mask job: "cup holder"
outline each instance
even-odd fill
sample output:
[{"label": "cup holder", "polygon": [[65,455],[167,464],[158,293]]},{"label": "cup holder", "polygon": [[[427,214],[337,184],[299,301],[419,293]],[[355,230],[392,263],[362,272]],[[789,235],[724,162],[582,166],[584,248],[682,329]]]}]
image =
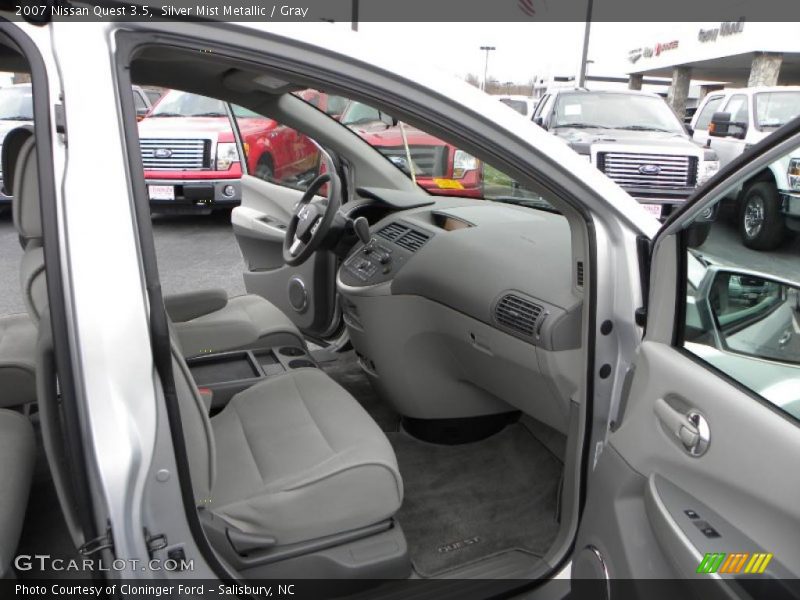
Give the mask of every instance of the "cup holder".
[{"label": "cup holder", "polygon": [[305,359],[296,359],[289,361],[288,365],[291,369],[295,369],[309,367],[314,367],[315,365],[311,360]]},{"label": "cup holder", "polygon": [[296,357],[304,355],[305,353],[303,349],[296,347],[283,347],[279,349],[279,353],[284,356]]}]

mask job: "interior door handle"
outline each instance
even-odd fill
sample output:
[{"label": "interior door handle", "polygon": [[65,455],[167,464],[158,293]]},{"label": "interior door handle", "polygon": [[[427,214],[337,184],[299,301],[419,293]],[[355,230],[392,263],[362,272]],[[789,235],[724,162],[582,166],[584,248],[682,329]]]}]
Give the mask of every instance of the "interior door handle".
[{"label": "interior door handle", "polygon": [[710,444],[710,427],[705,417],[695,410],[690,410],[685,414],[669,405],[662,397],[655,401],[655,413],[663,425],[681,444],[684,450],[692,456],[698,457],[704,455]]}]

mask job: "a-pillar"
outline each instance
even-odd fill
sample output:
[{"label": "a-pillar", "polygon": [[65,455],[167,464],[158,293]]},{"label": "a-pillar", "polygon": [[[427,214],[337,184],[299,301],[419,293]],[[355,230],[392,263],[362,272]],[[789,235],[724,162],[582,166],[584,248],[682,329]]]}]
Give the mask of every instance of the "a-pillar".
[{"label": "a-pillar", "polygon": [[679,118],[683,119],[685,115],[686,104],[688,96],[691,77],[691,67],[679,66],[673,69],[671,84],[668,93],[667,102],[673,109]]},{"label": "a-pillar", "polygon": [[764,86],[773,86],[777,85],[778,79],[783,57],[782,53],[756,52],[753,58],[748,83],[748,87]]}]

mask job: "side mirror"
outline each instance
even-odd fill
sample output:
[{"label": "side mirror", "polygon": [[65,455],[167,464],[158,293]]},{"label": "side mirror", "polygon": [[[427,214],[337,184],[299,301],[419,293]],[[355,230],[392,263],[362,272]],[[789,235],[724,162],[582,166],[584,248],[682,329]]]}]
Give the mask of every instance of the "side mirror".
[{"label": "side mirror", "polygon": [[731,121],[731,114],[726,112],[717,112],[713,114],[708,130],[709,136],[720,137],[734,137],[740,139],[744,139],[747,131],[747,123]]},{"label": "side mirror", "polygon": [[692,137],[694,133],[694,129],[692,128],[690,124],[686,123],[688,124],[685,124],[685,129],[689,137]]},{"label": "side mirror", "polygon": [[535,124],[541,127],[547,129],[544,125],[543,117],[539,116],[537,116],[532,119]]},{"label": "side mirror", "polygon": [[149,108],[144,107],[142,108],[137,109],[136,114],[137,121],[140,121],[145,118],[145,117],[149,112]]},{"label": "side mirror", "polygon": [[794,324],[800,316],[798,312],[800,289],[796,284],[757,273],[728,270],[717,270],[706,289],[706,306],[716,326],[717,340],[721,350],[727,350],[734,353],[787,363],[800,363],[800,335],[795,331]]}]

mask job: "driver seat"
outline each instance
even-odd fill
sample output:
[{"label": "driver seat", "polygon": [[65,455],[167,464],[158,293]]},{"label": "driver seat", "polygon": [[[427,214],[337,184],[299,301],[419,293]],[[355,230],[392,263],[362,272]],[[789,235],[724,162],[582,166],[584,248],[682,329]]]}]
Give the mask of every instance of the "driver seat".
[{"label": "driver seat", "polygon": [[[279,309],[261,296],[250,294],[230,298],[222,288],[164,296],[164,303],[185,357],[190,358],[201,354],[284,345],[295,345],[295,340],[304,341],[301,333],[290,319]],[[43,272],[39,267],[42,260],[40,244],[41,231],[37,186],[34,180],[26,183],[33,189],[25,189],[26,198],[36,194],[36,201],[23,202],[18,191],[12,201],[14,221],[23,249],[30,245],[23,273],[24,299],[35,324],[39,317],[36,307],[46,294]],[[19,156],[23,151],[30,155],[33,151],[33,144],[24,145],[33,134],[33,126],[22,126],[13,130],[6,136],[2,155],[5,190],[12,192],[12,166],[28,158]],[[33,339],[35,334],[31,333],[27,337]]]}]

